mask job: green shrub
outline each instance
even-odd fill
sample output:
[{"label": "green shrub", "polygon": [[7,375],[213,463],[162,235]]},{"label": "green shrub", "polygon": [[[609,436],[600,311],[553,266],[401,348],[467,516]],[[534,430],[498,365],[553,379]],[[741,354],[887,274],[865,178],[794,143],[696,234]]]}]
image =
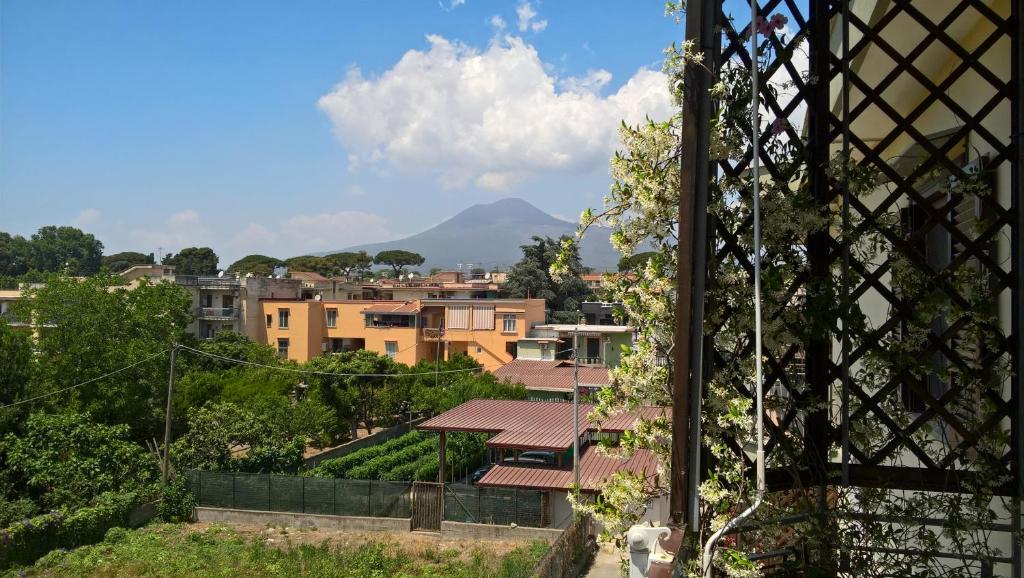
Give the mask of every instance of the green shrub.
[{"label": "green shrub", "polygon": [[4,500],[0,500],[0,528],[6,527],[18,521],[36,516],[40,508],[30,498],[20,498],[12,501]]},{"label": "green shrub", "polygon": [[194,509],[197,503],[195,498],[189,489],[186,478],[182,476],[178,476],[165,488],[160,502],[157,507],[157,513],[162,520],[169,522],[184,522],[191,521],[194,517]]},{"label": "green shrub", "polygon": [[0,570],[14,565],[31,563],[48,552],[59,548],[70,549],[102,541],[110,528],[120,526],[127,526],[130,513],[143,500],[139,493],[133,492],[116,493],[108,492],[98,496],[92,505],[69,513],[55,511],[18,522],[0,531]]},{"label": "green shrub", "polygon": [[384,455],[379,456],[347,471],[347,477],[353,479],[378,479],[394,467],[402,464],[414,462],[424,455],[437,452],[439,437],[433,436],[421,442]]}]

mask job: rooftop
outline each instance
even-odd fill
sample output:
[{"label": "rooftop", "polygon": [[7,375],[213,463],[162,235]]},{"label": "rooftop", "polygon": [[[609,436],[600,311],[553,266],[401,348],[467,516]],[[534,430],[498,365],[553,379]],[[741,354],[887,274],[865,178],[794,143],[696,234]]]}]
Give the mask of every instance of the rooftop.
[{"label": "rooftop", "polygon": [[[542,391],[560,391],[571,392],[574,382],[575,368],[571,362],[560,360],[549,361],[517,359],[504,365],[492,373],[498,378],[515,383],[522,383],[528,389]],[[607,368],[579,366],[579,382],[581,386],[592,387],[606,386],[611,383],[609,372]]]},{"label": "rooftop", "polygon": [[[491,433],[496,434],[487,442],[487,446],[515,449],[535,449],[557,451],[564,451],[573,446],[573,405],[568,403],[513,400],[500,400],[479,399],[466,402],[419,425],[418,429],[432,431],[457,431]],[[589,404],[579,404],[579,418],[581,431],[599,431],[617,433],[632,430],[638,418],[653,419],[661,415],[670,416],[669,408],[645,407],[637,411],[618,414],[599,424],[588,421],[587,416],[594,407]]]},{"label": "rooftop", "polygon": [[[657,460],[654,454],[647,450],[638,450],[630,457],[600,454],[596,446],[587,446],[581,451],[580,466],[580,491],[587,493],[596,493],[615,472],[626,470],[643,475],[651,488],[658,486]],[[575,478],[571,468],[523,466],[525,465],[497,464],[476,483],[480,486],[506,487],[536,490],[569,490]]]},{"label": "rooftop", "polygon": [[544,325],[537,325],[532,329],[572,333],[572,332],[587,333],[633,333],[635,329],[629,326],[613,325],[573,324],[546,324]]},{"label": "rooftop", "polygon": [[392,302],[376,304],[363,309],[363,313],[392,314],[413,315],[419,312],[420,308],[419,303],[415,301],[408,301],[406,302]]}]

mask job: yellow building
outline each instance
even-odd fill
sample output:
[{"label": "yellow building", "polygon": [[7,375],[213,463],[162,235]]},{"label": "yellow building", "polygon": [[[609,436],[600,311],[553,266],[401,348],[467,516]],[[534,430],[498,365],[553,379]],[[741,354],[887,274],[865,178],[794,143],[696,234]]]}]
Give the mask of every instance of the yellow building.
[{"label": "yellow building", "polygon": [[260,340],[276,348],[282,356],[301,362],[325,353],[365,349],[388,355],[399,362],[411,365],[422,359],[446,359],[455,351],[477,359],[485,369],[494,370],[515,358],[518,340],[526,336],[528,329],[545,321],[544,299],[421,299],[405,301],[381,301],[265,299],[260,301],[264,324],[260,329]]}]

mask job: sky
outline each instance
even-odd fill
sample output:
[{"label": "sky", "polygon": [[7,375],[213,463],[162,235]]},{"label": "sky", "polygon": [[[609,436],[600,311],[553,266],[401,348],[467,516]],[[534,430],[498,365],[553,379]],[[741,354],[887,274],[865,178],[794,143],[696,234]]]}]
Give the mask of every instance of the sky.
[{"label": "sky", "polygon": [[664,47],[683,35],[683,27],[664,15],[662,1],[612,0],[481,1],[475,0],[265,2],[261,1],[0,0],[0,230],[27,236],[44,224],[74,225],[98,236],[108,254],[120,251],[175,252],[186,246],[212,246],[225,266],[250,252],[284,257],[397,238],[429,228],[474,203],[518,196],[557,216],[574,221],[584,207],[598,207],[609,186],[608,161],[616,146],[618,122],[665,118],[673,112],[660,66]]}]

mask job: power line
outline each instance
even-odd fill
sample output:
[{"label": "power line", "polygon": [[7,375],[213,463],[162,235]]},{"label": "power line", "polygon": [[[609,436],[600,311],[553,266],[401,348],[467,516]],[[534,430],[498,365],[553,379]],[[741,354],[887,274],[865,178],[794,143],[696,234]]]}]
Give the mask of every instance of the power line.
[{"label": "power line", "polygon": [[171,350],[162,350],[137,362],[105,374],[71,386],[58,390],[9,404],[0,406],[0,409],[4,409],[56,395],[106,378],[117,374],[137,366],[166,353]]},{"label": "power line", "polygon": [[214,354],[179,344],[179,348],[201,355],[237,364],[303,374],[310,374],[341,377],[392,377],[425,376],[440,374],[445,374],[482,371],[482,368],[472,368],[451,370],[408,373],[342,373],[311,370],[280,366],[273,366],[244,360],[240,360]]}]

